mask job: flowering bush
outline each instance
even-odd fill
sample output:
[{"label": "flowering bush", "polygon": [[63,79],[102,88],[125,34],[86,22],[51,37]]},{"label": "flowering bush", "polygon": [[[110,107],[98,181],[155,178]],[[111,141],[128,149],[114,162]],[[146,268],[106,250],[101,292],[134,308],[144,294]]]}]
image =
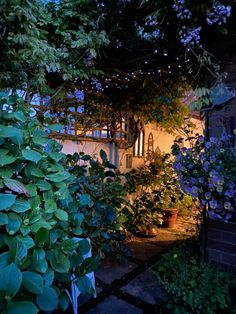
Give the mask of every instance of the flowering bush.
[{"label": "flowering bush", "polygon": [[187,194],[191,195],[195,200],[198,199],[203,207],[207,205],[209,218],[221,220],[227,222],[236,218],[236,149],[234,144],[235,136],[224,135],[219,138],[211,138],[206,143],[203,136],[197,137],[192,148],[177,148],[177,146],[173,147],[173,152],[176,156],[174,167],[178,174],[183,191]]}]

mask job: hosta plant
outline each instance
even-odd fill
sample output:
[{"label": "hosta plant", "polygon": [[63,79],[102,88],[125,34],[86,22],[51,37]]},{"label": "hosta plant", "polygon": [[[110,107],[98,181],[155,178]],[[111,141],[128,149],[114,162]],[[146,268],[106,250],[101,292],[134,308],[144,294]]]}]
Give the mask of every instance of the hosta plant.
[{"label": "hosta plant", "polygon": [[84,218],[81,225],[83,229],[84,235],[90,238],[93,248],[93,252],[97,252],[100,257],[114,254],[118,256],[121,250],[125,249],[122,242],[125,238],[124,229],[124,224],[127,219],[124,213],[124,209],[127,202],[125,188],[120,175],[116,170],[115,166],[109,162],[105,151],[100,150],[100,161],[96,161],[90,156],[82,152],[67,156],[67,163],[69,171],[74,175],[74,179],[70,186],[70,191],[73,196],[74,202],[69,204],[71,211],[75,211],[79,204],[80,213],[83,213]]},{"label": "hosta plant", "polygon": [[[59,308],[66,309],[69,305],[69,297],[72,277],[81,292],[93,289],[86,274],[94,269],[94,260],[90,258],[84,260],[82,256],[90,251],[90,245],[87,239],[77,242],[75,238],[82,233],[80,226],[84,216],[77,210],[70,213],[68,204],[73,200],[67,188],[72,176],[64,169],[62,162],[65,157],[60,151],[60,146],[46,134],[37,119],[30,115],[30,110],[22,103],[17,105],[14,99],[10,99],[6,105],[6,99],[1,99],[0,116],[0,312],[7,314],[18,314],[22,313],[33,314],[43,311],[51,311]],[[58,125],[53,125],[49,128],[58,128]]]}]

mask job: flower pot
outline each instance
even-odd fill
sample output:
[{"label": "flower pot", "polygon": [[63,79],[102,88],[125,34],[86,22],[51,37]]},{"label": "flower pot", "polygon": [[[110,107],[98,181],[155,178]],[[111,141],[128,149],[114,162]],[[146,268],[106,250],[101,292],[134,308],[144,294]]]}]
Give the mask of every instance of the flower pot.
[{"label": "flower pot", "polygon": [[178,211],[179,211],[178,208],[169,208],[171,209],[166,209],[164,212],[163,218],[163,222],[162,226],[165,228],[174,228],[176,222]]}]

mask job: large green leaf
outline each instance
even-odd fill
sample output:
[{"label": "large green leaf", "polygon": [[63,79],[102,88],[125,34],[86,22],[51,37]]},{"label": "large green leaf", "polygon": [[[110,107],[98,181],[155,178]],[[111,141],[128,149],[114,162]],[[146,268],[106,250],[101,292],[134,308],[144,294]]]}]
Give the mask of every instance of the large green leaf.
[{"label": "large green leaf", "polygon": [[17,136],[19,131],[20,131],[19,129],[12,126],[0,125],[0,137],[9,138],[11,138]]},{"label": "large green leaf", "polygon": [[4,182],[5,186],[6,186],[11,190],[18,193],[24,194],[28,196],[29,194],[29,193],[25,185],[22,183],[16,180],[10,179],[4,179]]},{"label": "large green leaf", "polygon": [[50,124],[49,126],[48,124],[48,129],[52,131],[58,132],[62,130],[63,130],[64,126],[63,128],[63,125],[59,124]]},{"label": "large green leaf", "polygon": [[35,235],[35,240],[38,246],[43,246],[48,239],[49,237],[49,232],[48,230],[44,228],[40,228]]},{"label": "large green leaf", "polygon": [[31,172],[32,175],[36,177],[43,178],[44,178],[45,175],[42,170],[38,169],[39,168],[34,168]]},{"label": "large green leaf", "polygon": [[29,184],[26,186],[29,193],[30,197],[34,197],[37,196],[37,188],[35,184],[29,183],[31,184]]},{"label": "large green leaf", "polygon": [[63,310],[61,311],[65,311],[68,307],[70,302],[68,295],[65,293],[61,294],[59,296],[59,307]]},{"label": "large green leaf", "polygon": [[51,286],[54,281],[54,271],[50,268],[48,268],[47,272],[44,274],[43,275],[44,285],[49,287],[50,286]]},{"label": "large green leaf", "polygon": [[18,266],[22,261],[27,255],[28,250],[27,249],[26,245],[17,237],[12,239],[9,254],[10,252],[10,257],[11,261],[14,261]]},{"label": "large green leaf", "polygon": [[29,249],[35,246],[35,244],[33,238],[31,236],[27,236],[19,235],[18,237],[26,247],[28,249]]},{"label": "large green leaf", "polygon": [[32,264],[34,268],[37,272],[44,273],[46,272],[48,268],[48,264],[45,258],[45,251],[42,249],[34,249],[32,259]]},{"label": "large green leaf", "polygon": [[2,194],[1,192],[0,197],[0,210],[3,210],[8,208],[14,204],[16,197],[15,195],[11,194]]},{"label": "large green leaf", "polygon": [[39,232],[37,231],[42,228],[49,230],[53,228],[52,227],[50,223],[45,221],[40,221],[35,223],[31,226],[31,228],[33,233]]},{"label": "large green leaf", "polygon": [[2,225],[6,225],[8,222],[8,215],[4,213],[0,213],[0,227]]},{"label": "large green leaf", "polygon": [[91,292],[92,288],[92,284],[90,279],[85,275],[85,276],[77,278],[76,282],[75,282],[77,287],[81,293],[82,294],[89,294]]},{"label": "large green leaf", "polygon": [[17,158],[13,156],[7,155],[0,155],[0,166],[2,167],[6,165],[11,164],[16,161]]},{"label": "large green leaf", "polygon": [[5,292],[7,296],[12,297],[16,295],[20,288],[22,281],[22,276],[21,272],[18,267],[14,264],[13,263],[8,266],[0,270],[0,290]]},{"label": "large green leaf", "polygon": [[52,187],[50,183],[46,181],[40,180],[38,181],[37,181],[36,185],[40,190],[41,191],[46,191],[52,189]]},{"label": "large green leaf", "polygon": [[8,266],[10,262],[10,256],[9,252],[5,252],[1,254],[0,255],[0,270]]},{"label": "large green leaf", "polygon": [[21,225],[22,221],[20,217],[18,215],[11,213],[8,216],[8,224],[6,225],[6,229],[9,234],[12,235],[16,233],[19,229]]},{"label": "large green leaf", "polygon": [[43,293],[44,285],[42,276],[37,273],[29,271],[25,271],[23,272],[22,273],[22,284],[26,290],[27,290],[32,293],[37,294],[41,294]]},{"label": "large green leaf", "polygon": [[55,152],[51,152],[49,155],[49,157],[56,161],[57,162],[61,160],[63,158],[65,158],[65,155],[61,153]]},{"label": "large green leaf", "polygon": [[49,287],[44,287],[43,293],[42,294],[38,294],[36,298],[37,302],[37,304],[41,310],[46,311],[52,311],[57,309],[58,307],[58,296],[56,292],[53,288]]},{"label": "large green leaf", "polygon": [[69,271],[70,267],[70,263],[68,257],[58,250],[52,250],[50,256],[50,263],[53,269],[57,272],[62,273],[66,273]]},{"label": "large green leaf", "polygon": [[53,200],[55,199],[47,199],[45,202],[45,212],[48,213],[52,213],[57,209],[57,205],[55,201]]},{"label": "large green leaf", "polygon": [[55,214],[55,215],[59,220],[64,221],[68,221],[68,213],[66,211],[59,209],[57,209],[54,214]]},{"label": "large green leaf", "polygon": [[[0,177],[5,178],[11,178],[13,174],[13,172],[11,168],[7,166],[6,166],[2,168],[0,168]],[[1,156],[0,158],[1,160]],[[1,161],[0,163],[1,165]]]},{"label": "large green leaf", "polygon": [[70,174],[68,172],[64,171],[65,172],[60,172],[47,175],[46,178],[51,181],[54,182],[60,182],[65,180],[69,178],[70,176]]},{"label": "large green leaf", "polygon": [[38,152],[31,149],[23,149],[22,152],[22,156],[27,160],[32,161],[36,163],[42,159],[42,155]]},{"label": "large green leaf", "polygon": [[77,243],[79,243],[79,250],[82,255],[84,255],[90,252],[91,248],[91,246],[89,240],[85,239],[81,240]]},{"label": "large green leaf", "polygon": [[30,205],[28,201],[21,199],[17,199],[14,204],[11,208],[12,211],[19,213],[23,213],[29,210],[30,209]]},{"label": "large green leaf", "polygon": [[31,302],[25,301],[19,301],[15,302],[9,302],[6,308],[3,312],[2,314],[37,314],[39,311],[37,307]]}]

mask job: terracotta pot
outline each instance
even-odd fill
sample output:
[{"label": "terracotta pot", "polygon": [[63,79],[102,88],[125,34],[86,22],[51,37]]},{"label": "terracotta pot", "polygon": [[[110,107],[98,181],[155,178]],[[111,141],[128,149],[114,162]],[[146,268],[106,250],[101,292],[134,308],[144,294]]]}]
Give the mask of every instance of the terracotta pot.
[{"label": "terracotta pot", "polygon": [[179,211],[178,208],[169,208],[171,209],[166,209],[163,216],[163,222],[162,226],[165,228],[174,228],[176,222],[178,211]]}]

